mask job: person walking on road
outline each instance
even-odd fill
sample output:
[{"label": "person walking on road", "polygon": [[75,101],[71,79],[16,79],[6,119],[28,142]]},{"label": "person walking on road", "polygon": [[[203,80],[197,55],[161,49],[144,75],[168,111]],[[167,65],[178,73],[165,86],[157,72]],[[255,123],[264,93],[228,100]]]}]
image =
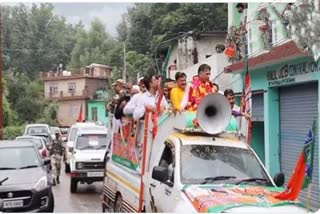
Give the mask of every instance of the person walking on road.
[{"label": "person walking on road", "polygon": [[61,140],[59,132],[55,133],[56,139],[53,144],[51,149],[50,150],[51,163],[52,167],[53,185],[57,184],[55,183],[59,184],[60,182],[59,178],[61,169],[61,161],[64,154],[64,148]]}]

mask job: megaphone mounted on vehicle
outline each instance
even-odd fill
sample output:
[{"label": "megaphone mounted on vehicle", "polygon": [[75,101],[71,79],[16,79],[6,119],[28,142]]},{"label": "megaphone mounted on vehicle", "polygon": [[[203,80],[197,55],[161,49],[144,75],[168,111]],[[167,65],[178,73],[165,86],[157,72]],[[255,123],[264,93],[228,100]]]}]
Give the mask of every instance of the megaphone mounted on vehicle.
[{"label": "megaphone mounted on vehicle", "polygon": [[200,104],[197,109],[196,117],[198,121],[199,125],[203,131],[209,134],[216,134],[220,133],[224,131],[228,125],[232,114],[230,105],[225,96],[218,93],[213,93],[215,94],[210,94],[204,97],[200,103]]},{"label": "megaphone mounted on vehicle", "polygon": [[[225,130],[229,123],[231,116],[231,108],[229,103],[226,98],[222,95],[218,93],[213,93],[215,94],[210,94],[204,97],[200,103],[196,112],[184,112],[181,114],[176,116],[175,123],[174,127],[179,130],[183,131],[192,132],[205,132],[212,135],[221,133]],[[196,117],[200,128],[195,128],[193,122]]]}]

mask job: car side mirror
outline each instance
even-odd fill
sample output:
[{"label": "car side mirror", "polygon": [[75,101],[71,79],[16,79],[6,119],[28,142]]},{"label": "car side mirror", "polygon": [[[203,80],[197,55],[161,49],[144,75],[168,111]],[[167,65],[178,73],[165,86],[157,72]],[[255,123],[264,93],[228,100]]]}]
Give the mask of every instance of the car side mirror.
[{"label": "car side mirror", "polygon": [[74,150],[73,147],[69,147],[69,149],[68,149],[71,154]]},{"label": "car side mirror", "polygon": [[164,167],[159,166],[155,166],[153,169],[152,174],[152,178],[163,183],[167,182],[168,178],[168,169]]},{"label": "car side mirror", "polygon": [[284,173],[280,172],[281,173],[277,173],[274,177],[274,183],[279,187],[283,186],[285,182],[285,177]]},{"label": "car side mirror", "polygon": [[51,163],[51,159],[45,159],[44,161],[44,165],[50,165]]}]

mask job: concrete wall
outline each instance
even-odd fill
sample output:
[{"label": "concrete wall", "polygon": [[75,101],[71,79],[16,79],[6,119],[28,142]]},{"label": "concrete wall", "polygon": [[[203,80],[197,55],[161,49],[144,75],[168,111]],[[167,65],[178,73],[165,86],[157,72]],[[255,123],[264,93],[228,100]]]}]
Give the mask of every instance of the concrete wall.
[{"label": "concrete wall", "polygon": [[92,96],[94,95],[97,89],[101,88],[105,88],[107,84],[107,81],[106,80],[92,79],[87,78],[85,82],[85,84],[87,87],[88,93]]},{"label": "concrete wall", "polygon": [[57,118],[60,124],[64,126],[70,126],[75,123],[78,117],[78,115],[80,111],[81,103],[82,105],[82,118],[85,119],[86,117],[86,101],[82,100],[72,100],[70,101],[59,101],[59,106],[58,111]]},{"label": "concrete wall", "polygon": [[74,83],[76,84],[76,88],[74,92],[74,96],[82,96],[83,94],[83,90],[85,87],[85,80],[84,78],[82,79],[75,79],[67,80],[51,81],[47,81],[44,83],[45,91],[45,98],[49,98],[50,96],[50,87],[52,86],[56,86],[58,87],[58,91],[57,93],[52,95],[52,97],[60,97],[60,92],[62,91],[64,97],[71,96],[71,94],[69,91],[69,83]]}]

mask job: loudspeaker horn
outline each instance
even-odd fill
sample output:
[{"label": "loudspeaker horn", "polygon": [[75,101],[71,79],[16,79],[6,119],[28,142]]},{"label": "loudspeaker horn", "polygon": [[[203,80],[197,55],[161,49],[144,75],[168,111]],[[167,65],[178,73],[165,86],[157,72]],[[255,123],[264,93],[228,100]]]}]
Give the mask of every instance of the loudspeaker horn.
[{"label": "loudspeaker horn", "polygon": [[213,93],[215,94],[210,94],[204,97],[200,103],[197,109],[197,113],[196,115],[199,125],[204,132],[211,134],[217,134],[223,132],[229,124],[231,116],[231,109],[230,104],[226,98],[222,95],[218,93]]}]

